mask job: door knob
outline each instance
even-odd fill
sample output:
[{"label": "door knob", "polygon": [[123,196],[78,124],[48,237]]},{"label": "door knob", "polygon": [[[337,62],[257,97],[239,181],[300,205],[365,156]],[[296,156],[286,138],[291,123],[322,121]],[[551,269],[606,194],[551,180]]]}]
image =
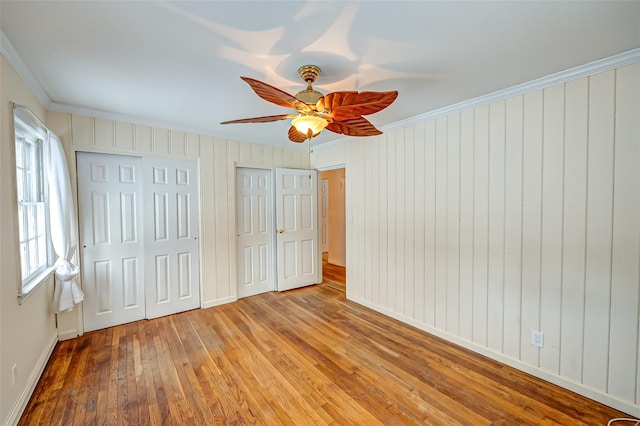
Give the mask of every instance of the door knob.
[{"label": "door knob", "polygon": [[284,229],[279,229],[278,232],[279,233],[281,234],[284,233]]}]

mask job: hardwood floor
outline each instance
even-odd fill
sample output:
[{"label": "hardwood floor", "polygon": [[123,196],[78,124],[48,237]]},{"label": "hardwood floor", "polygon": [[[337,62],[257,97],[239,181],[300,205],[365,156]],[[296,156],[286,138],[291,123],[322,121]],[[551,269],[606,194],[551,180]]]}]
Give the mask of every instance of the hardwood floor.
[{"label": "hardwood floor", "polygon": [[247,298],[234,303],[96,331],[58,344],[19,424],[94,425],[112,424],[191,425],[230,424],[357,424],[361,425],[444,424],[575,424],[604,425],[611,417],[621,417],[622,413],[498,363],[348,301],[344,293],[344,268],[326,265],[323,284],[281,293],[268,293]]}]

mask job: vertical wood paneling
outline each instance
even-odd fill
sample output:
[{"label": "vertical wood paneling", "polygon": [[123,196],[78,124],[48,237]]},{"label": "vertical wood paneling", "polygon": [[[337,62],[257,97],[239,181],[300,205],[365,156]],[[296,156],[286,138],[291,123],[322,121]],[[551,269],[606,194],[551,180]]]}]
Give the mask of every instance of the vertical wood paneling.
[{"label": "vertical wood paneling", "polygon": [[[354,185],[359,188],[368,188],[360,192],[360,197],[354,207],[354,214],[359,218],[363,218],[367,217],[366,210],[369,186],[365,182],[365,153],[366,139],[359,138],[354,146],[357,151],[357,155],[360,160],[360,164],[357,170],[363,171],[354,176],[355,181]],[[364,220],[358,220],[358,235],[357,239],[358,243],[357,250],[358,255],[361,260],[358,264],[357,269],[358,276],[356,284],[359,294],[364,295],[367,284],[365,281],[365,273],[366,265],[364,261],[365,249],[368,237],[366,233]]]},{"label": "vertical wood paneling", "polygon": [[135,125],[134,128],[135,135],[134,146],[137,151],[145,153],[152,152],[153,147],[152,136],[152,130],[149,126]]},{"label": "vertical wood paneling", "polygon": [[540,304],[540,330],[544,332],[544,347],[540,352],[540,366],[546,370],[558,375],[560,360],[560,341],[562,258],[563,197],[564,135],[564,85],[558,85],[544,90],[543,111],[543,141],[542,222]]},{"label": "vertical wood paneling", "polygon": [[169,133],[170,144],[169,151],[172,155],[179,156],[186,156],[187,152],[186,139],[186,133],[181,131],[171,130]]},{"label": "vertical wood paneling", "polygon": [[[390,220],[389,219],[389,191],[388,187],[389,177],[389,170],[387,160],[389,147],[388,134],[380,135],[379,175],[380,176],[379,187],[380,195],[378,207],[379,213],[379,274],[380,278],[379,289],[379,305],[388,309],[388,284],[389,268],[388,263],[389,253],[389,243],[388,232]],[[347,196],[348,199],[355,190],[353,186]]]},{"label": "vertical wood paneling", "polygon": [[216,286],[210,285],[217,282],[217,271],[219,267],[217,263],[216,226],[216,220],[203,212],[215,212],[216,206],[216,185],[214,161],[214,140],[212,137],[202,136],[202,148],[200,154],[200,165],[199,169],[200,177],[200,201],[201,205],[200,224],[200,228],[201,270],[202,268],[201,281],[201,285],[202,291],[201,300],[206,301],[214,300],[217,298],[216,291]]},{"label": "vertical wood paneling", "polygon": [[474,226],[474,200],[473,196],[474,190],[474,110],[468,110],[461,113],[460,166],[460,282],[460,304],[459,308],[460,316],[459,323],[460,337],[469,341],[473,340],[473,270],[474,248],[473,242]]},{"label": "vertical wood paneling", "polygon": [[128,151],[134,150],[134,126],[128,123],[116,122],[115,125],[115,144],[116,148]]},{"label": "vertical wood paneling", "polygon": [[613,191],[614,119],[614,83],[615,73],[611,71],[590,77],[589,98],[587,215],[586,250],[586,271],[584,341],[585,345],[583,379],[584,384],[600,389],[607,389],[609,362],[608,356],[611,280],[612,206]]},{"label": "vertical wood paneling", "polygon": [[460,261],[459,257],[460,249],[459,243],[460,233],[460,127],[460,114],[448,116],[447,167],[447,246],[447,251],[446,255],[447,263],[446,275],[447,279],[446,312],[446,331],[457,335],[459,331],[459,312],[460,284],[459,279]]},{"label": "vertical wood paneling", "polygon": [[583,79],[565,84],[565,145],[564,168],[563,237],[562,270],[561,341],[560,374],[576,382],[582,382],[583,337],[585,281],[585,251],[587,172],[588,108],[588,79]]},{"label": "vertical wood paneling", "polygon": [[[186,138],[186,146],[185,155],[189,158],[199,158],[201,155],[201,151],[200,136],[196,134],[192,133],[187,133]],[[208,139],[211,140],[211,138]]]},{"label": "vertical wood paneling", "polygon": [[93,118],[79,115],[73,115],[71,118],[71,123],[72,127],[71,132],[73,139],[73,144],[76,146],[90,146],[95,145],[95,123]]},{"label": "vertical wood paneling", "polygon": [[396,214],[397,195],[396,190],[397,171],[396,166],[396,136],[394,132],[388,132],[387,137],[387,182],[388,186],[387,217],[387,242],[389,249],[387,253],[388,268],[387,269],[387,299],[385,305],[388,309],[395,310],[396,304],[395,296],[396,294],[397,268],[396,261],[397,250],[396,241],[398,240],[396,227],[398,222]]},{"label": "vertical wood paneling", "polygon": [[405,201],[404,206],[404,234],[403,238],[404,242],[404,280],[406,283],[403,302],[404,314],[409,318],[415,318],[414,304],[413,302],[415,295],[415,277],[414,273],[415,255],[415,218],[414,214],[415,200],[415,150],[414,127],[406,127],[404,133],[404,143],[405,147],[404,158]]},{"label": "vertical wood paneling", "polygon": [[101,148],[116,148],[115,129],[115,122],[105,119],[99,118],[95,118],[95,144]]},{"label": "vertical wood paneling", "polygon": [[488,292],[488,244],[489,240],[488,231],[489,218],[488,213],[489,184],[488,180],[489,172],[489,106],[485,106],[475,109],[474,126],[474,191],[473,195],[474,203],[473,215],[474,219],[473,245],[474,249],[473,272],[473,341],[483,346],[487,345],[487,325],[488,307],[487,302]]},{"label": "vertical wood paneling", "polygon": [[405,222],[405,191],[406,187],[404,170],[405,164],[405,152],[404,129],[393,131],[395,139],[395,200],[394,204],[396,221],[395,226],[395,260],[394,264],[395,274],[395,311],[404,315],[404,295],[406,286],[405,275],[405,228],[407,224]]},{"label": "vertical wood paneling", "polygon": [[448,173],[447,168],[448,126],[447,117],[443,117],[436,120],[435,124],[436,128],[435,177],[435,284],[435,327],[441,329],[446,329],[447,301],[447,175]]},{"label": "vertical wood paneling", "polygon": [[214,138],[214,150],[213,155],[215,175],[214,176],[214,187],[216,203],[214,213],[215,226],[216,254],[215,261],[217,266],[217,276],[216,282],[221,284],[217,286],[215,299],[223,299],[230,296],[228,289],[229,282],[231,278],[229,267],[229,253],[235,252],[235,250],[228,250],[229,232],[236,232],[236,228],[228,229],[229,220],[230,210],[226,202],[228,198],[228,184],[229,176],[227,154],[227,146],[229,142],[223,139]]},{"label": "vertical wood paneling", "polygon": [[251,157],[252,152],[251,151],[251,145],[247,143],[243,142],[238,142],[240,143],[237,143],[239,153],[238,158],[237,160],[239,164],[252,164]]},{"label": "vertical wood paneling", "polygon": [[523,191],[522,274],[522,289],[521,356],[522,360],[529,364],[538,365],[539,361],[539,349],[530,344],[531,330],[540,330],[540,261],[541,239],[542,181],[542,160],[543,96],[541,91],[528,94],[524,96],[524,128],[523,151],[524,160],[523,171]]},{"label": "vertical wood paneling", "polygon": [[414,202],[415,238],[415,265],[414,278],[415,282],[414,287],[414,316],[415,320],[422,323],[425,318],[424,304],[425,292],[425,242],[425,200],[424,193],[425,171],[423,165],[425,162],[425,136],[424,123],[419,123],[414,126],[415,158],[415,183],[414,190],[415,198]]},{"label": "vertical wood paneling", "polygon": [[[235,165],[238,161],[239,157],[239,150],[241,144],[235,141],[230,141],[227,145],[227,168],[228,172],[227,177],[226,197],[227,221],[226,225],[228,230],[226,246],[230,248],[236,247],[237,235],[237,218],[236,209],[231,207],[236,205],[236,189],[235,178],[236,174]],[[218,283],[224,288],[226,283],[226,294],[229,296],[237,296],[237,255],[233,254],[228,256],[229,281]],[[234,248],[233,253],[236,253]]]},{"label": "vertical wood paneling", "polygon": [[488,295],[487,320],[487,346],[502,353],[504,330],[503,326],[504,308],[504,259],[505,195],[505,102],[499,102],[490,105],[489,114],[489,229],[488,258],[488,276],[487,291]]},{"label": "vertical wood paneling", "polygon": [[425,253],[425,269],[426,273],[425,288],[425,323],[431,326],[435,326],[435,316],[436,312],[435,303],[436,285],[435,281],[436,231],[436,211],[435,207],[436,193],[436,126],[434,121],[430,121],[425,124],[425,168],[426,174],[424,187],[425,191],[425,233],[426,246]]},{"label": "vertical wood paneling", "polygon": [[515,359],[520,359],[521,338],[522,270],[522,204],[523,136],[523,96],[519,96],[506,101],[505,122],[505,215],[504,236],[505,240],[504,267],[504,325],[503,350],[506,355]]},{"label": "vertical wood paneling", "polygon": [[264,166],[267,167],[272,167],[274,163],[273,148],[272,146],[262,146],[262,161]]},{"label": "vertical wood paneling", "polygon": [[373,300],[372,269],[364,267],[371,264],[373,257],[373,242],[374,220],[372,216],[373,210],[374,187],[373,186],[373,160],[375,156],[374,150],[361,149],[364,160],[363,180],[366,190],[363,208],[365,213],[363,215],[363,229],[364,251],[362,254],[363,259],[362,266],[364,275],[363,280],[363,285],[361,291],[365,300]]},{"label": "vertical wood paneling", "polygon": [[370,267],[370,272],[367,278],[371,285],[371,300],[374,305],[380,306],[380,263],[379,259],[380,237],[380,230],[381,222],[380,217],[381,193],[379,188],[381,179],[385,179],[385,176],[381,175],[379,167],[381,152],[382,142],[379,137],[375,144],[365,151],[369,154],[367,162],[368,168],[367,187],[371,196],[368,200],[366,214],[369,219],[367,230],[370,242],[367,247],[369,254],[368,259]]},{"label": "vertical wood paneling", "polygon": [[263,151],[266,147],[262,145],[256,144],[250,144],[251,153],[250,158],[250,160],[251,164],[259,166],[265,166]]},{"label": "vertical wood paneling", "polygon": [[[347,224],[346,228],[347,232],[346,238],[347,252],[347,263],[351,259],[355,259],[355,263],[361,261],[358,251],[359,245],[361,243],[358,239],[359,234],[358,223],[362,218],[356,218],[357,205],[360,200],[362,190],[350,197],[346,197]],[[347,167],[345,171],[345,180],[347,183],[347,188],[353,187],[357,187],[357,182],[356,175],[360,172],[362,165],[360,159],[355,150],[354,144],[347,145],[347,157],[356,159],[352,164],[353,167]],[[358,290],[362,285],[358,280],[358,266],[346,269],[347,277],[347,283],[351,283],[347,288],[347,297],[359,296]]]},{"label": "vertical wood paneling", "polygon": [[611,289],[611,313],[609,353],[610,363],[608,389],[610,393],[624,400],[633,402],[637,401],[636,389],[638,365],[638,356],[629,356],[638,350],[638,330],[640,271],[640,191],[638,187],[640,180],[640,168],[638,164],[640,157],[640,63],[617,70],[615,94],[616,105],[615,128],[613,227]]},{"label": "vertical wood paneling", "polygon": [[152,148],[153,152],[158,154],[165,155],[171,154],[171,148],[169,134],[170,133],[168,129],[164,129],[152,128]]}]

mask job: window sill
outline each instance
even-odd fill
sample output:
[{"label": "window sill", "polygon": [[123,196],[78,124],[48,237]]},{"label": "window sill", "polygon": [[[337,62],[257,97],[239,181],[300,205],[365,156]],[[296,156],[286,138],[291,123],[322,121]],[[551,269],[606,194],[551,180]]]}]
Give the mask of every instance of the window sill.
[{"label": "window sill", "polygon": [[55,271],[55,267],[51,266],[45,269],[36,276],[26,285],[18,292],[18,302],[20,305],[43,284],[52,276]]}]

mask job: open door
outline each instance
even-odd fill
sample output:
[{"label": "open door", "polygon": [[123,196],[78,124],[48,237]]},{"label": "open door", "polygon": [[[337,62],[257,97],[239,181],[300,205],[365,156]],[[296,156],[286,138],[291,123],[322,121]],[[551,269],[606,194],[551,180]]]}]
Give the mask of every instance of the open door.
[{"label": "open door", "polygon": [[317,203],[318,198],[317,175],[316,170],[282,169],[276,169],[276,225],[278,230],[276,247],[277,253],[277,287],[278,291],[288,290],[321,282],[321,255],[319,239],[318,212]]}]

